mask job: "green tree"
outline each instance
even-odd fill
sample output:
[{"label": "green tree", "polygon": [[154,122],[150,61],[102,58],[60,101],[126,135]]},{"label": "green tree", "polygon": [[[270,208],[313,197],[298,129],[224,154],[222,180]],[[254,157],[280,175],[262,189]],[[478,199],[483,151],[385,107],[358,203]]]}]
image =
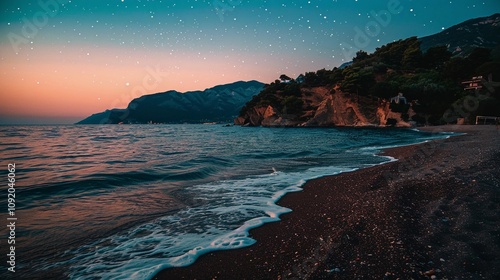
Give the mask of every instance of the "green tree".
[{"label": "green tree", "polygon": [[467,58],[469,60],[470,64],[469,66],[473,68],[476,68],[485,63],[489,61],[491,61],[491,54],[492,50],[487,48],[483,48],[477,47],[479,48],[475,48]]},{"label": "green tree", "polygon": [[287,85],[283,91],[283,94],[286,96],[295,96],[299,97],[301,96],[301,92],[300,85],[296,83],[291,83]]},{"label": "green tree", "polygon": [[405,69],[414,69],[420,66],[422,61],[422,53],[420,49],[420,42],[421,41],[415,40],[407,47],[403,54],[402,58],[401,63]]},{"label": "green tree", "polygon": [[332,72],[329,77],[329,80],[331,84],[336,84],[340,82],[344,79],[344,77],[342,69],[334,68]]},{"label": "green tree", "polygon": [[380,82],[375,83],[369,91],[370,94],[376,97],[387,99],[388,99],[397,95],[398,91],[394,84],[389,83],[384,81]]},{"label": "green tree", "polygon": [[[382,62],[392,67],[398,67],[402,65],[402,61],[406,51],[410,47],[416,45],[414,44],[419,44],[417,37],[412,37],[407,39],[394,42],[381,47],[376,49],[375,56],[379,58]],[[411,57],[412,53],[407,53],[408,59]]]},{"label": "green tree", "polygon": [[318,86],[324,86],[330,84],[330,77],[332,73],[333,72],[325,69],[321,69],[316,72],[317,79],[316,84]]},{"label": "green tree", "polygon": [[492,77],[492,81],[500,81],[500,62],[486,62],[480,66],[475,70],[474,75],[480,75],[484,77],[484,79],[488,79],[488,77],[491,73]]},{"label": "green tree", "polygon": [[451,59],[452,55],[452,53],[448,51],[447,47],[445,46],[435,46],[437,47],[432,47],[428,49],[426,53],[423,56],[423,66],[426,68],[432,69],[444,67],[442,66]]},{"label": "green tree", "polygon": [[342,90],[349,92],[358,94],[365,95],[369,93],[369,89],[375,84],[374,76],[372,72],[364,68],[362,69],[354,67],[350,67],[345,69],[345,76],[344,80],[341,85]]},{"label": "green tree", "polygon": [[311,87],[316,86],[320,83],[317,82],[319,82],[318,75],[314,72],[306,72],[304,78],[304,85]]},{"label": "green tree", "polygon": [[462,80],[470,78],[471,75],[473,71],[471,68],[468,60],[460,57],[457,57],[453,58],[444,65],[443,71],[443,75],[447,78],[452,80],[456,82],[461,82]]},{"label": "green tree", "polygon": [[288,114],[300,114],[302,111],[303,103],[302,99],[299,98],[295,96],[288,96],[281,102],[283,113]]},{"label": "green tree", "polygon": [[284,74],[283,74],[278,78],[283,82],[287,82],[292,80],[293,79],[288,76]]},{"label": "green tree", "polygon": [[354,63],[359,62],[365,60],[369,58],[369,54],[366,52],[362,50],[361,50],[356,53],[356,57],[353,58],[353,61]]},{"label": "green tree", "polygon": [[405,85],[402,89],[409,100],[418,100],[418,105],[413,107],[416,112],[426,120],[426,123],[439,124],[445,112],[457,98],[457,92],[464,92],[456,83],[449,83],[443,79],[440,73],[436,71],[429,71],[431,72],[422,73],[412,76],[406,81]]}]

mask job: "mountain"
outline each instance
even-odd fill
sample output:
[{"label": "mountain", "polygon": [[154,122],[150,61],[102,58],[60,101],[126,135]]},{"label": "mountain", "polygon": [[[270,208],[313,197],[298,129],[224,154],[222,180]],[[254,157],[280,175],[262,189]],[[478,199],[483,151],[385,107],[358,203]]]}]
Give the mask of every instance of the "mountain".
[{"label": "mountain", "polygon": [[206,122],[229,121],[236,117],[244,104],[263,89],[264,84],[257,81],[251,81],[245,82],[242,81],[229,84],[221,85],[201,91],[194,91],[183,93],[175,91],[170,91],[142,96],[131,101],[126,109],[114,109],[95,114],[77,123],[78,124],[107,124],[130,123],[181,123],[185,122],[194,123]]},{"label": "mountain", "polygon": [[113,109],[109,110],[106,110],[106,111],[94,114],[79,122],[76,124],[106,124],[117,123],[121,122],[120,117],[126,114],[127,109]]},{"label": "mountain", "polygon": [[[446,46],[453,56],[467,57],[475,48],[480,47],[493,49],[493,55],[500,56],[500,13],[497,13],[490,16],[473,19],[460,23],[433,35],[418,38],[421,44],[420,45],[422,52],[427,52],[430,48],[440,46]],[[353,61],[342,63],[338,68],[343,69],[352,65]]]},{"label": "mountain", "polygon": [[[234,123],[238,125],[251,126],[392,126],[407,127],[413,125],[454,123],[459,120],[472,123],[477,115],[496,116],[500,110],[500,79],[500,58],[495,53],[500,43],[500,13],[489,17],[467,21],[435,35],[422,38],[412,37],[396,41],[380,47],[372,55],[362,51],[357,52],[351,64],[330,70],[324,69],[302,75],[303,79],[291,80],[284,79],[274,81],[244,106]],[[479,77],[476,86],[466,88],[472,77]]]},{"label": "mountain", "polygon": [[479,47],[489,48],[493,49],[498,46],[500,39],[500,14],[498,13],[490,16],[468,20],[464,22],[451,27],[439,33],[433,35],[420,38],[422,52],[428,51],[427,50],[432,47],[442,45],[447,46],[449,51],[454,55],[462,56],[466,56],[470,54],[474,48]]}]

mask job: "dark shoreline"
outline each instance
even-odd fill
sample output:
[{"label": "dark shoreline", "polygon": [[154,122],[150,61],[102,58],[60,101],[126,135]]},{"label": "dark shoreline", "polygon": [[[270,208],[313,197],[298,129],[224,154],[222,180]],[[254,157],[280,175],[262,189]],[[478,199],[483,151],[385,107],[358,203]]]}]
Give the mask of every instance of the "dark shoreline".
[{"label": "dark shoreline", "polygon": [[279,201],[279,205],[293,209],[291,213],[282,215],[280,222],[268,224],[250,231],[250,235],[258,242],[252,246],[236,250],[214,252],[201,256],[192,266],[162,270],[152,279],[398,279],[464,278],[481,279],[500,279],[500,149],[500,131],[493,126],[446,126],[425,128],[421,130],[436,132],[443,131],[466,132],[466,135],[410,146],[388,149],[382,154],[397,158],[399,161],[334,176],[324,177],[307,182],[302,192],[288,194]]}]

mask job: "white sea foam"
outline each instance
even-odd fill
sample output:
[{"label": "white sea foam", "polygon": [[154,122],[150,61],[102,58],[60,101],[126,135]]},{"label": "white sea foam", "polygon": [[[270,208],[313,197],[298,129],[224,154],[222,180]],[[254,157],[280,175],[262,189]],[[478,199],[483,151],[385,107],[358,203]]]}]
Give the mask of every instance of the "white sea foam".
[{"label": "white sea foam", "polygon": [[[68,263],[71,267],[69,276],[73,279],[90,279],[97,276],[103,279],[120,279],[125,278],[150,279],[159,271],[166,268],[187,266],[195,262],[199,256],[214,251],[241,248],[254,244],[255,240],[249,236],[249,231],[266,223],[279,221],[279,216],[292,210],[275,204],[281,197],[290,192],[301,191],[304,183],[308,180],[355,170],[359,168],[343,168],[328,166],[310,168],[303,172],[282,172],[274,169],[271,174],[256,176],[238,180],[229,180],[193,186],[189,191],[193,196],[203,198],[203,204],[187,208],[172,216],[167,216],[150,223],[142,225],[124,234],[115,235],[80,249]],[[393,161],[393,157],[384,157],[387,161],[371,164],[364,164],[358,167],[366,167]]]},{"label": "white sea foam", "polygon": [[150,279],[160,270],[170,267],[180,267],[190,265],[201,255],[214,251],[240,248],[252,245],[256,242],[249,235],[249,231],[266,223],[278,221],[280,215],[292,211],[275,204],[286,193],[300,191],[302,185],[308,180],[354,170],[356,168],[316,167],[302,172],[282,172],[275,169],[271,174],[250,177],[238,180],[229,180],[194,186],[189,190],[190,194],[205,199],[199,205],[187,208],[172,216],[167,216],[133,229],[124,234],[118,234],[84,247],[75,252],[70,252],[74,257],[65,264],[70,266],[70,279],[89,279],[97,277],[104,279],[121,279],[125,278]]},{"label": "white sea foam", "polygon": [[[88,228],[102,229],[101,221],[117,220],[120,226],[126,221],[141,222],[164,209],[164,216],[153,221],[103,237],[93,237],[83,232],[74,238],[70,235],[76,231],[55,231],[34,226],[29,229],[40,242],[56,235],[60,235],[60,250],[51,249],[57,243],[43,243],[43,249],[49,249],[50,259],[44,254],[33,257],[36,261],[26,264],[38,271],[43,269],[63,271],[73,279],[151,279],[160,269],[188,265],[207,252],[245,247],[256,242],[249,235],[249,230],[263,224],[279,220],[280,215],[292,210],[276,205],[276,201],[289,192],[300,190],[306,180],[354,170],[396,160],[394,158],[373,156],[379,149],[436,138],[443,138],[446,134],[425,134],[395,130],[351,130],[347,129],[273,130],[250,128],[229,130],[212,126],[208,131],[206,126],[124,127],[104,127],[98,133],[92,128],[92,138],[88,139],[86,129],[69,127],[62,129],[64,135],[73,135],[72,141],[58,139],[49,144],[58,153],[45,155],[59,167],[66,167],[61,178],[74,178],[70,185],[64,180],[53,186],[52,178],[43,176],[53,173],[55,169],[44,169],[38,173],[32,173],[33,181],[41,191],[23,194],[33,213],[39,211],[38,204],[53,205],[53,215],[61,213],[61,227],[77,227],[84,220]],[[125,205],[133,205],[134,209],[155,204],[150,213],[145,209],[144,213],[127,212],[127,206],[112,213],[94,213],[96,209],[112,209],[113,207],[99,208],[99,201],[117,201],[126,200],[132,197],[137,198]],[[73,216],[67,216],[60,211],[61,203],[72,202],[76,198],[95,201],[89,209],[77,209],[84,218],[75,222]],[[81,150],[83,155],[91,154],[85,164],[65,156],[74,154],[74,150]],[[84,246],[66,251],[63,256],[59,251],[73,246],[82,238],[94,240]],[[32,138],[28,143],[47,141],[44,133],[48,128],[40,128],[41,136]],[[103,167],[110,174],[95,174],[95,165]],[[153,195],[147,197],[135,196],[135,188]],[[132,142],[120,141],[131,137],[136,141],[138,133],[143,136],[141,141]],[[110,145],[115,147],[113,155],[106,153]],[[101,200],[106,196],[116,196],[117,200]],[[84,176],[74,170],[87,170]],[[96,216],[96,222],[84,219]],[[112,134],[121,137],[105,138]],[[187,205],[179,210],[178,204]],[[269,174],[251,176],[265,172]],[[96,135],[103,136],[96,141]]]},{"label": "white sea foam", "polygon": [[373,146],[352,151],[353,158],[371,156],[378,159],[343,167],[327,166],[310,168],[301,172],[285,172],[272,168],[272,173],[233,180],[228,180],[196,185],[185,189],[183,195],[191,198],[197,203],[172,215],[165,216],[154,221],[137,227],[125,233],[117,234],[81,248],[75,252],[68,252],[74,257],[62,264],[70,267],[70,279],[92,279],[96,277],[103,279],[121,279],[125,278],[150,279],[159,271],[166,268],[187,266],[195,262],[199,256],[214,251],[240,248],[252,245],[256,242],[249,235],[249,231],[266,223],[278,221],[281,215],[292,210],[277,205],[276,202],[287,193],[301,190],[302,185],[308,180],[390,162],[397,160],[387,156],[382,157],[374,155],[378,150],[399,145]]}]

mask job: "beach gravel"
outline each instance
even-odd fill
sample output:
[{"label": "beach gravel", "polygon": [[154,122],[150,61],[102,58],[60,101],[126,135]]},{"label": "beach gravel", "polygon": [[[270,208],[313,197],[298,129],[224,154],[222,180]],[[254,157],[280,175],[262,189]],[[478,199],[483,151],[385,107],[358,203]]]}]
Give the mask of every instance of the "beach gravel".
[{"label": "beach gravel", "polygon": [[163,270],[153,279],[500,279],[500,131],[493,126],[444,126],[424,128],[435,132],[446,131],[463,132],[468,134],[416,145],[385,150],[384,154],[399,159],[395,162],[343,174],[321,178],[307,182],[302,192],[288,194],[277,203],[294,211],[280,217],[282,221],[265,225],[249,232],[257,243],[249,247],[235,250],[214,252],[200,257],[196,263],[187,267]]}]

